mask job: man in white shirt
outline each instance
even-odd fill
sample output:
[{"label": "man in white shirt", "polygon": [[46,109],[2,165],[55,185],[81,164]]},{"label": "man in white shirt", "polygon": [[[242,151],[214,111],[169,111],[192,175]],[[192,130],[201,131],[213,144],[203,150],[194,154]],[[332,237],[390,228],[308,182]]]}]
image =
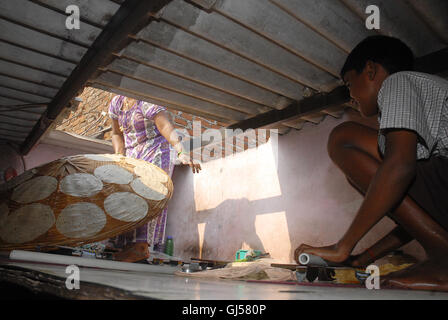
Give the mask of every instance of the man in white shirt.
[{"label": "man in white shirt", "polygon": [[[379,131],[356,122],[346,122],[336,127],[329,136],[328,147],[329,156],[344,173],[351,184],[365,196],[364,200],[354,220],[346,232],[336,244],[324,247],[313,247],[302,243],[295,251],[295,259],[302,253],[316,254],[330,262],[348,264],[355,266],[365,266],[414,239],[418,241],[426,251],[427,260],[401,271],[390,274],[382,278],[382,286],[427,290],[448,291],[448,81],[438,77],[412,71],[414,58],[411,50],[400,40],[385,36],[373,36],[365,39],[350,53],[341,72],[341,77],[350,90],[351,97],[359,106],[359,110],[364,117],[378,116]],[[349,256],[353,249],[361,238],[387,214],[398,226],[365,252],[357,256]]]}]

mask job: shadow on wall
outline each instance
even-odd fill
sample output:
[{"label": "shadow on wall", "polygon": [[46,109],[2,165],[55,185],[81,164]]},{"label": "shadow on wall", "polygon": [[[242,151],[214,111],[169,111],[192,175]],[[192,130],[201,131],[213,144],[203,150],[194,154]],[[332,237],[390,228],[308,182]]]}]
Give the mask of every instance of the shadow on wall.
[{"label": "shadow on wall", "polygon": [[[275,234],[272,230],[266,231],[266,226],[260,217],[262,215],[271,215],[278,205],[278,216],[283,215],[280,204],[273,206],[271,202],[278,202],[282,198],[279,197],[250,201],[246,198],[225,200],[218,206],[210,210],[197,211],[194,215],[194,219],[189,222],[198,225],[196,240],[184,247],[183,255],[198,258],[224,260],[230,260],[235,256],[235,252],[240,249],[251,249],[260,250],[264,252],[270,252],[269,248],[265,246],[263,239],[260,237],[260,233],[265,236],[267,232],[272,236],[277,238],[282,237],[286,240],[284,244],[289,248],[289,235],[286,233],[282,235]],[[211,217],[218,214],[222,219],[216,221]],[[286,222],[282,224],[286,227]],[[270,230],[274,227],[270,225]],[[253,211],[256,206],[256,212]],[[185,230],[188,232],[194,230]]]}]

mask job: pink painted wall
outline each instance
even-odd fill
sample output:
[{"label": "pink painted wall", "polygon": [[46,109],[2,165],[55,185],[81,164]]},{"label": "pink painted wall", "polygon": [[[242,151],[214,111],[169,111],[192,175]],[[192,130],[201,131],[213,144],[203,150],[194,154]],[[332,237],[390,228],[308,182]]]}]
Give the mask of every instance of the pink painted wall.
[{"label": "pink painted wall", "polygon": [[28,170],[38,166],[61,158],[66,156],[90,153],[98,153],[93,151],[87,152],[88,151],[70,147],[64,147],[43,143],[39,143],[25,156],[23,156],[23,161],[19,155],[9,146],[0,144],[0,172],[10,166],[16,169],[17,173],[20,174],[24,171],[24,164],[27,171]]},{"label": "pink painted wall", "polygon": [[32,149],[28,155],[24,157],[27,169],[30,169],[40,165],[59,159],[63,157],[68,156],[87,153],[87,152],[71,148],[66,148],[48,144],[44,144],[42,143],[37,145]]},{"label": "pink painted wall", "polygon": [[38,144],[22,159],[21,156],[10,147],[6,145],[0,145],[0,172],[11,166],[11,167],[15,168],[18,174],[23,173],[24,169],[28,170],[40,165],[53,161],[65,156],[86,153],[86,152],[71,148],[67,148],[46,144]]},{"label": "pink painted wall", "polygon": [[[167,235],[172,235],[174,239],[175,255],[185,259],[200,257],[204,259],[233,260],[236,250],[252,248],[269,252],[272,258],[285,263],[292,263],[295,248],[302,243],[318,246],[333,244],[342,236],[353,219],[362,201],[362,197],[348,184],[344,176],[328,157],[326,147],[328,135],[334,127],[347,119],[347,115],[341,120],[328,117],[319,125],[306,124],[302,130],[278,137],[278,164],[273,156],[273,147],[271,143],[225,158],[216,160],[203,164],[203,170],[195,176],[188,167],[176,167],[173,175],[174,193],[168,207]],[[394,227],[394,223],[386,217],[369,232],[355,247],[354,254],[365,249],[387,233]],[[414,241],[403,248],[405,252],[411,254],[420,259],[424,258],[423,249]]]}]

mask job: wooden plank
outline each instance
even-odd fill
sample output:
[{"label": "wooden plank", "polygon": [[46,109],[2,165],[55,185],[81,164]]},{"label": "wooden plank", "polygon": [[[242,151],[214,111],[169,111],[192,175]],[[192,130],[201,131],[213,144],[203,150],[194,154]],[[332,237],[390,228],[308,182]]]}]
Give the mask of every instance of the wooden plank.
[{"label": "wooden plank", "polygon": [[333,107],[322,110],[322,114],[323,113],[330,115],[335,118],[340,118],[344,113],[345,106],[336,106],[334,107]]},{"label": "wooden plank", "polygon": [[254,117],[229,126],[228,128],[231,129],[241,128],[242,130],[261,128],[265,126],[270,126],[276,123],[280,123],[293,118],[299,118],[319,111],[332,106],[340,104],[345,101],[348,101],[350,98],[348,90],[345,86],[341,86],[328,93],[321,93],[294,103],[287,107],[281,110],[274,110]]},{"label": "wooden plank", "polygon": [[305,120],[300,119],[296,119],[294,120],[293,120],[282,122],[283,125],[299,130],[301,130],[306,122]]},{"label": "wooden plank", "polygon": [[315,124],[319,124],[324,118],[325,116],[319,113],[315,113],[317,114],[314,114],[306,116],[303,116],[300,118],[310,122]]}]

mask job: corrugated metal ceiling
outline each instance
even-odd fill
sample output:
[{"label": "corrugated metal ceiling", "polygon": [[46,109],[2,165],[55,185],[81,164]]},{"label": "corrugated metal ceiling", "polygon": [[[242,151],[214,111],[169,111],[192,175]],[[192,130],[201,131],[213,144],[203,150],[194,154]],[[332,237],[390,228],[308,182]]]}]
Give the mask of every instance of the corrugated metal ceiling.
[{"label": "corrugated metal ceiling", "polygon": [[[57,93],[104,27],[115,13],[120,5],[107,0],[92,1],[50,0],[35,1],[17,0],[15,1],[0,1],[0,137],[4,140],[15,142],[19,144],[23,143],[44,112],[47,106]],[[65,27],[66,19],[65,9],[69,5],[74,3],[78,5],[83,18],[87,19],[90,23],[82,23],[81,30],[69,30]]]},{"label": "corrugated metal ceiling", "polygon": [[[349,51],[367,35],[382,34],[395,36],[408,43],[418,57],[446,48],[448,44],[448,1],[440,0],[190,0],[173,0],[136,34],[129,35],[130,43],[121,51],[112,53],[115,59],[92,78],[88,85],[145,100],[227,123],[234,124],[272,110],[279,110],[316,92],[328,92],[341,85],[338,73]],[[0,2],[0,138],[20,144],[23,143],[51,101],[124,1],[94,0],[17,0]],[[300,128],[304,121],[319,123],[325,114],[340,116],[343,106],[337,106],[288,121],[283,121],[282,126]],[[67,30],[65,8],[73,3],[80,7],[81,30]],[[366,9],[367,5],[377,5],[380,9],[380,30],[365,29]]]}]

